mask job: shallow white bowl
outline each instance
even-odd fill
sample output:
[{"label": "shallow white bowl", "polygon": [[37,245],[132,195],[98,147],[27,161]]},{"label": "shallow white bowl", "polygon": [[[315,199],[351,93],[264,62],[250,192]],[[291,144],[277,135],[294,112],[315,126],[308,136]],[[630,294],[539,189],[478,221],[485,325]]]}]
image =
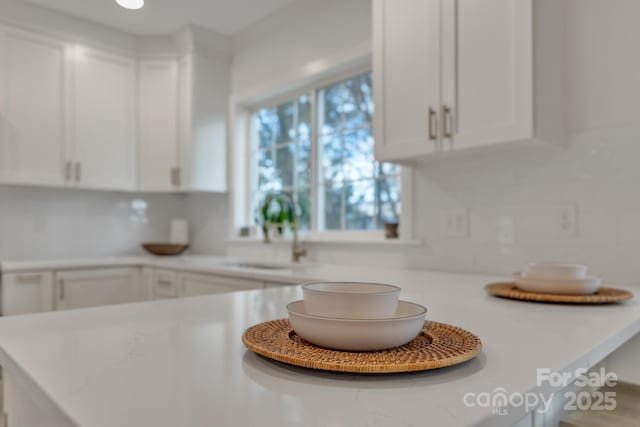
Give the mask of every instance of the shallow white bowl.
[{"label": "shallow white bowl", "polygon": [[519,273],[514,273],[514,279],[515,283],[518,288],[524,291],[532,292],[571,295],[587,295],[595,293],[601,287],[601,279],[597,277],[587,277],[583,279],[564,279],[560,280],[540,279],[532,279],[528,277],[524,277]]},{"label": "shallow white bowl", "polygon": [[545,262],[532,262],[534,263],[529,263],[523,272],[523,277],[530,279],[570,280],[583,279],[587,279],[587,266],[580,264]]},{"label": "shallow white bowl", "polygon": [[300,300],[288,304],[289,320],[296,334],[310,343],[332,349],[348,351],[368,351],[381,350],[400,346],[406,344],[417,336],[423,327],[426,312],[426,308],[420,305],[404,301],[400,301],[394,317],[381,319],[348,319],[314,316],[307,312],[304,301]]},{"label": "shallow white bowl", "polygon": [[401,289],[396,286],[385,284],[362,282],[315,282],[302,285],[302,290],[307,314],[319,316],[358,319],[375,319],[383,317],[391,317],[395,315],[398,308],[398,302]]}]

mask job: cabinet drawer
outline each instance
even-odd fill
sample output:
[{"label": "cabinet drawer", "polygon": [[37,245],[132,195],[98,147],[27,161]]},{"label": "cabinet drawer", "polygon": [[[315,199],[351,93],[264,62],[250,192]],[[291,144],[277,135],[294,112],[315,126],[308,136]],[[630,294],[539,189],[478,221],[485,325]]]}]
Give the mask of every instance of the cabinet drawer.
[{"label": "cabinet drawer", "polygon": [[50,272],[23,272],[25,273],[5,274],[2,275],[2,315],[7,315],[26,314],[47,311],[52,311],[54,308],[54,297],[53,274]]},{"label": "cabinet drawer", "polygon": [[262,281],[248,279],[244,279],[221,276],[201,274],[181,273],[180,280],[181,296],[193,296],[233,292],[251,289],[259,289],[263,287]]},{"label": "cabinet drawer", "polygon": [[153,299],[170,298],[178,296],[177,273],[173,271],[157,269],[154,272],[151,285],[151,294]]}]

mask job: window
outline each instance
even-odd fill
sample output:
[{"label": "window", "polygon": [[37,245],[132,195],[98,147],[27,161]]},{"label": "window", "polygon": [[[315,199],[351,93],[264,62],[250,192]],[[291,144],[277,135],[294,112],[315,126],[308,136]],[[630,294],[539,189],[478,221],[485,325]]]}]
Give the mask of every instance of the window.
[{"label": "window", "polygon": [[400,215],[400,168],[396,165],[375,161],[372,128],[373,105],[371,73],[367,72],[329,85],[314,88],[294,99],[272,106],[256,110],[253,115],[254,124],[252,205],[255,213],[267,194],[275,192],[285,192],[292,195],[297,207],[300,229],[323,231],[328,230],[370,230],[383,228],[384,222],[397,222]]}]

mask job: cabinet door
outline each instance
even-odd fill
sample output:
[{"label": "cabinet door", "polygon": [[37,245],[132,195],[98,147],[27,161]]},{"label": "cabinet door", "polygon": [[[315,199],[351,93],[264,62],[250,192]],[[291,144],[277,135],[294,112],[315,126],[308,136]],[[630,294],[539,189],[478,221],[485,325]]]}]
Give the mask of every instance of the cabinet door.
[{"label": "cabinet door", "polygon": [[153,272],[151,290],[151,299],[159,299],[174,298],[178,296],[178,283],[177,274],[175,271],[160,269],[155,269]]},{"label": "cabinet door", "polygon": [[136,119],[135,106],[135,63],[130,59],[88,49],[79,49],[75,50],[74,121],[74,150],[76,162],[74,174],[79,186],[89,188],[123,190],[135,190],[135,123]]},{"label": "cabinet door", "polygon": [[442,123],[450,137],[443,136],[445,149],[459,149],[533,138],[533,57],[532,25],[533,21],[532,0],[457,0],[443,2],[443,49],[442,53],[443,107],[450,109]]},{"label": "cabinet door", "polygon": [[57,309],[69,309],[127,303],[143,300],[144,293],[141,288],[139,278],[139,272],[137,268],[111,268],[108,269],[61,271],[56,273],[56,297]]},{"label": "cabinet door", "polygon": [[67,157],[65,122],[66,117],[65,104],[65,94],[67,73],[65,44],[55,39],[13,29],[0,28],[0,178],[10,182],[41,185],[61,185],[65,183],[65,168]]},{"label": "cabinet door", "polygon": [[192,55],[187,55],[178,61],[178,135],[179,139],[178,160],[178,168],[176,178],[179,187],[187,188],[190,186],[189,177],[191,150],[193,119],[193,60]]},{"label": "cabinet door", "polygon": [[139,188],[144,191],[171,191],[177,188],[175,170],[178,166],[178,92],[177,62],[173,61],[146,61],[140,63],[140,137]]},{"label": "cabinet door", "polygon": [[376,158],[383,161],[408,160],[417,155],[427,154],[438,150],[438,118],[440,102],[440,0],[374,0],[373,7],[373,67],[375,105],[374,124]]},{"label": "cabinet door", "polygon": [[262,282],[253,280],[233,278],[220,276],[199,274],[181,273],[179,277],[181,292],[181,296],[194,296],[232,292],[250,289],[258,289],[263,287]]},{"label": "cabinet door", "polygon": [[22,272],[24,273],[6,274],[2,274],[2,315],[10,315],[34,313],[46,311],[52,311],[54,308],[54,297],[53,274],[50,272]]}]

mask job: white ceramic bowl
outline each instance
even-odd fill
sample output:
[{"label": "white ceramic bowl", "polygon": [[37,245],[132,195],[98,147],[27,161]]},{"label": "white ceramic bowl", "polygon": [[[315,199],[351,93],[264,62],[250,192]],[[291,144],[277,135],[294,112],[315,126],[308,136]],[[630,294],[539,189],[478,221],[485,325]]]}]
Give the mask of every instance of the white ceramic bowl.
[{"label": "white ceramic bowl", "polygon": [[426,309],[420,305],[404,301],[400,301],[395,315],[391,318],[377,319],[349,319],[315,316],[311,315],[307,312],[305,302],[301,300],[288,304],[289,320],[296,334],[307,341],[316,345],[332,349],[347,351],[369,351],[380,350],[397,347],[406,344],[418,335],[424,324]]},{"label": "white ceramic bowl", "polygon": [[398,308],[398,302],[401,289],[394,285],[362,282],[315,282],[302,285],[303,296],[307,313],[311,315],[330,317],[360,319],[375,319],[383,317],[391,317],[395,315]]},{"label": "white ceramic bowl", "polygon": [[579,279],[585,279],[587,276],[587,266],[580,264],[545,262],[536,262],[532,263],[529,263],[523,272],[523,277],[530,279],[572,280]]},{"label": "white ceramic bowl", "polygon": [[572,295],[587,295],[595,293],[601,287],[601,279],[597,277],[587,277],[583,279],[564,279],[560,280],[540,279],[533,279],[528,277],[524,277],[519,273],[515,273],[514,280],[516,285],[520,290],[531,292]]}]

